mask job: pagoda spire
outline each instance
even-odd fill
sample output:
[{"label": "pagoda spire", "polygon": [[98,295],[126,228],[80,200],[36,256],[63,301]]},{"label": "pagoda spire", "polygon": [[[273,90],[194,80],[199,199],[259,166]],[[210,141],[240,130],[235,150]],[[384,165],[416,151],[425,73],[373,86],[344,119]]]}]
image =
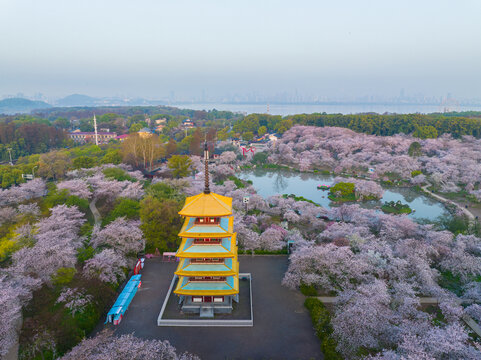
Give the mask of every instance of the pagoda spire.
[{"label": "pagoda spire", "polygon": [[210,193],[209,182],[209,178],[208,165],[209,155],[207,141],[205,141],[204,144],[204,152],[205,170],[205,183],[204,194],[208,194]]}]

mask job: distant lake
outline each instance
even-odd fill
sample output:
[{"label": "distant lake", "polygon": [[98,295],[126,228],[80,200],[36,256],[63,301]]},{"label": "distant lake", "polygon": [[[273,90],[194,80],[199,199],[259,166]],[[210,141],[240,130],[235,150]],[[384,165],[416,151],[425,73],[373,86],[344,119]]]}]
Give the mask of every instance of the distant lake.
[{"label": "distant lake", "polygon": [[[278,194],[293,194],[304,197],[317,203],[326,208],[330,208],[332,204],[328,197],[328,191],[317,190],[317,186],[323,184],[332,185],[335,176],[309,173],[301,173],[285,170],[272,170],[259,168],[249,171],[244,171],[238,176],[245,180],[251,180],[258,194],[266,198]],[[386,201],[400,201],[408,205],[416,211],[407,216],[416,219],[426,219],[432,222],[442,216],[450,216],[443,204],[410,188],[400,188],[390,187],[384,189],[384,193],[383,198],[379,201],[374,201],[360,202],[359,205],[364,208],[378,208]]]},{"label": "distant lake", "polygon": [[[330,105],[318,104],[269,104],[269,114],[286,116],[287,115],[307,113],[306,114],[319,112],[320,113],[325,112],[329,114],[333,113],[352,114],[370,112],[375,112],[381,114],[386,112],[402,114],[413,113],[424,113],[443,112],[443,107],[434,105],[410,104],[335,104]],[[202,110],[211,110],[213,109],[247,113],[266,113],[267,109],[267,104],[239,104],[217,103],[186,103],[182,104],[168,104],[172,106],[185,109]],[[471,106],[456,106],[455,111],[481,111],[481,105],[473,105]]]}]

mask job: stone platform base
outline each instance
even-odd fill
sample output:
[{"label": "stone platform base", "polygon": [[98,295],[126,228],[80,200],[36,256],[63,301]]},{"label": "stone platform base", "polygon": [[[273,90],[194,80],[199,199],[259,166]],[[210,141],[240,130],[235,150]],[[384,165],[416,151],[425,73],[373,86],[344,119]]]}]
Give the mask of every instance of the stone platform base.
[{"label": "stone platform base", "polygon": [[233,302],[230,296],[225,298],[224,302],[220,303],[192,303],[189,297],[181,300],[172,292],[177,281],[177,277],[175,274],[172,280],[157,321],[158,326],[225,326],[236,327],[253,326],[253,320],[251,282],[251,273],[238,274],[240,279],[239,294],[239,302]]}]

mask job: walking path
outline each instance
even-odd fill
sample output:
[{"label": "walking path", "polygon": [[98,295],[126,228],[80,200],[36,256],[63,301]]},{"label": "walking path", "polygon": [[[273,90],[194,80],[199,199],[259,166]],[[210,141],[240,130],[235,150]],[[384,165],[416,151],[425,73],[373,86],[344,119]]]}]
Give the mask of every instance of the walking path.
[{"label": "walking path", "polygon": [[95,205],[97,198],[93,198],[91,202],[89,203],[89,207],[94,217],[95,226],[96,225],[100,225],[101,223],[101,216],[98,210]]},{"label": "walking path", "polygon": [[431,192],[427,189],[432,185],[428,184],[424,186],[421,189],[428,193],[435,198],[443,202],[449,203],[455,206],[459,209],[468,217],[470,221],[474,221],[475,220],[475,216],[467,209],[466,208],[461,206],[455,202],[451,200],[445,198],[441,196]]}]

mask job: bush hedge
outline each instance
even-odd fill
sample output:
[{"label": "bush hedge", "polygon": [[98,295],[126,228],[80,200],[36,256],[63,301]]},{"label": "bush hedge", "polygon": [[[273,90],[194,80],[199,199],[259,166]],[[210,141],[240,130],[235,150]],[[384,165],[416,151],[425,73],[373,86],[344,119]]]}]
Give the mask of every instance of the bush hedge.
[{"label": "bush hedge", "polygon": [[304,305],[308,310],[317,335],[321,342],[321,349],[325,360],[342,360],[342,357],[336,350],[337,343],[335,339],[331,337],[333,330],[331,324],[331,318],[329,313],[323,303],[319,299],[310,297],[305,300]]}]

